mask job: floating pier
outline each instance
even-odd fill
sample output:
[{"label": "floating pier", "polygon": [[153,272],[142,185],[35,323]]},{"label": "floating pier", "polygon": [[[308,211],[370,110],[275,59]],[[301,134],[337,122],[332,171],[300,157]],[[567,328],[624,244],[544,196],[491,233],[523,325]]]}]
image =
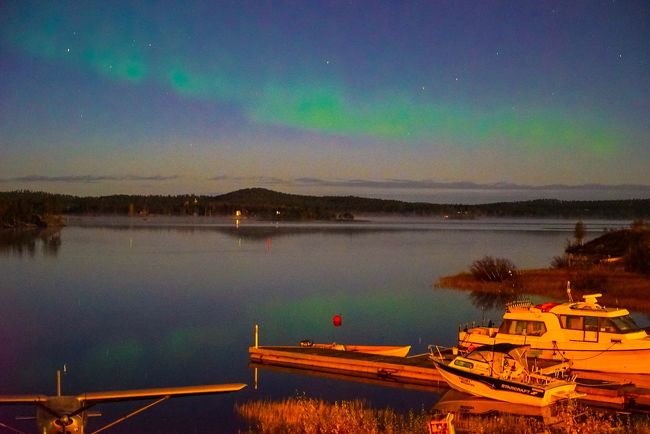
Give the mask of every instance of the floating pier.
[{"label": "floating pier", "polygon": [[430,386],[440,386],[446,383],[438,373],[430,359],[428,354],[406,357],[385,356],[365,353],[343,351],[331,349],[307,347],[275,346],[261,346],[259,347],[250,347],[249,352],[251,361],[258,364],[307,369],[338,374],[353,375],[368,378],[376,378],[388,381],[393,381]]},{"label": "floating pier", "polygon": [[[447,386],[432,362],[428,353],[406,357],[387,356],[322,348],[291,346],[255,346],[249,348],[250,361],[257,367],[271,366],[289,368],[296,371],[328,373],[342,379],[361,380],[365,379],[390,386],[410,385],[436,389]],[[589,373],[591,378],[585,379],[578,377],[576,390],[587,395],[580,399],[586,403],[620,409],[650,412],[650,389],[639,387],[632,383],[623,383],[604,374]],[[556,367],[548,367],[546,371],[558,369]]]}]

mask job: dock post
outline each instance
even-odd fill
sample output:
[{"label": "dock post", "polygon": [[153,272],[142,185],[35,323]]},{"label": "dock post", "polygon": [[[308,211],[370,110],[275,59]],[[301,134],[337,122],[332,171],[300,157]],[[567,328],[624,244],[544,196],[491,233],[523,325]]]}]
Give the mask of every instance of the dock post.
[{"label": "dock post", "polygon": [[259,327],[256,323],[255,328],[255,345],[254,345],[256,349],[259,347]]}]

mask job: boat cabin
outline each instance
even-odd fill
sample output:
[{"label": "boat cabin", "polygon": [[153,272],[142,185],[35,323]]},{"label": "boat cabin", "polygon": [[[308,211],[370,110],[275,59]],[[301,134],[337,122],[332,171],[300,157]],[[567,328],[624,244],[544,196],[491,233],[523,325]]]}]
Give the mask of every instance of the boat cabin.
[{"label": "boat cabin", "polygon": [[528,346],[503,343],[498,344],[481,346],[475,349],[464,356],[457,357],[452,361],[452,365],[459,369],[481,375],[493,377],[510,378],[515,378],[520,376],[528,369],[525,354]]},{"label": "boat cabin", "polygon": [[566,303],[546,303],[534,306],[532,304],[519,302],[508,307],[497,333],[501,335],[517,335],[527,337],[549,338],[546,333],[553,335],[552,340],[564,340],[559,336],[565,336],[572,340],[598,341],[599,334],[618,335],[622,339],[631,338],[635,339],[647,334],[636,324],[626,309],[608,308],[599,305],[596,301],[601,294],[584,295],[584,302]]}]

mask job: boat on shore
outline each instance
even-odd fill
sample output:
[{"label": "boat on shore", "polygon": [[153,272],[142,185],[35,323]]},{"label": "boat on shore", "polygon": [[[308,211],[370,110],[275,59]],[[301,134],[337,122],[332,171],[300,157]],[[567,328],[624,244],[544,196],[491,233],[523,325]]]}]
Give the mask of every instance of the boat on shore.
[{"label": "boat on shore", "polygon": [[360,345],[351,345],[334,343],[330,344],[314,343],[308,340],[300,341],[300,347],[327,349],[342,351],[380,355],[385,356],[406,357],[411,348],[411,345],[399,346],[392,346]]},{"label": "boat on shore", "polygon": [[552,376],[534,372],[528,367],[526,356],[528,345],[516,345],[503,343],[501,344],[480,346],[465,354],[459,354],[449,362],[432,354],[432,359],[440,374],[450,387],[461,392],[505,402],[540,407],[546,406],[563,399],[584,396],[575,391],[576,387],[576,382],[560,379]]},{"label": "boat on shore", "polygon": [[585,301],[558,303],[552,302],[535,305],[529,302],[515,302],[507,304],[500,327],[484,326],[464,327],[459,332],[458,345],[461,350],[469,350],[477,346],[506,343],[530,346],[529,357],[560,361],[571,361],[573,369],[583,371],[596,371],[610,373],[637,374],[650,374],[650,338],[645,329],[639,327],[631,317],[627,309],[600,306],[597,300],[602,294],[590,294],[583,297]]}]

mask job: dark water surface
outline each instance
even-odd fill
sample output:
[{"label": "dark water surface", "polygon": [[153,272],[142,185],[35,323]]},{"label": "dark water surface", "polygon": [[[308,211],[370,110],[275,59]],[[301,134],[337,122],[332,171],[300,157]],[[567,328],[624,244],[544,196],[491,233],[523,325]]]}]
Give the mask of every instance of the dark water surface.
[{"label": "dark water surface", "polygon": [[[459,323],[487,317],[498,318],[501,311],[485,312],[473,304],[469,293],[431,287],[438,277],[466,270],[473,261],[487,255],[510,258],[519,268],[547,266],[572,237],[575,221],[541,220],[484,220],[462,221],[420,220],[380,220],[351,224],[267,224],[196,219],[74,219],[63,231],[32,236],[4,235],[0,251],[0,394],[36,393],[56,394],[55,370],[67,365],[63,393],[76,394],[88,391],[237,382],[251,385],[239,394],[173,399],[106,432],[121,433],[229,433],[245,427],[232,410],[236,402],[268,398],[279,399],[300,394],[331,400],[365,398],[375,407],[390,406],[399,410],[431,408],[439,397],[433,393],[262,370],[258,390],[253,389],[253,370],[248,367],[247,347],[253,343],[254,324],[260,324],[260,344],[296,344],[301,340],[365,344],[411,344],[411,354],[426,352],[428,344],[453,345]],[[102,417],[90,422],[91,431],[137,408],[136,403],[101,405]],[[0,421],[32,433],[34,421],[13,421],[14,415],[32,415],[30,407],[0,408]],[[586,222],[590,239],[605,228],[628,226],[630,222]],[[343,325],[336,329],[332,324],[333,314],[343,315]]]}]

